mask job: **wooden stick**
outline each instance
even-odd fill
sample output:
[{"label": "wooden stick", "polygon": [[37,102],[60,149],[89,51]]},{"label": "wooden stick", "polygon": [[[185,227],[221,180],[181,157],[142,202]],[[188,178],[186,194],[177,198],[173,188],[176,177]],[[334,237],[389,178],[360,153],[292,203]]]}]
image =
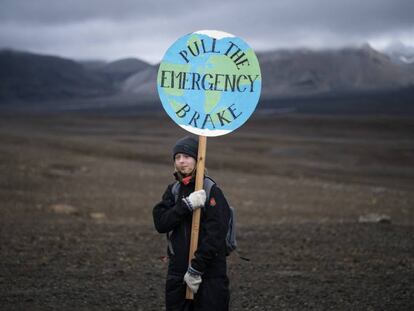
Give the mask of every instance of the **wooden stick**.
[{"label": "wooden stick", "polygon": [[[207,140],[207,136],[199,136],[198,154],[197,161],[195,191],[203,189],[204,178],[206,150]],[[197,249],[198,245],[198,241],[200,225],[200,221],[201,209],[199,208],[193,212],[192,225],[189,256],[189,265],[191,264],[191,260],[194,258],[194,254]],[[194,300],[194,296],[192,291],[187,285],[186,294],[186,299]]]}]

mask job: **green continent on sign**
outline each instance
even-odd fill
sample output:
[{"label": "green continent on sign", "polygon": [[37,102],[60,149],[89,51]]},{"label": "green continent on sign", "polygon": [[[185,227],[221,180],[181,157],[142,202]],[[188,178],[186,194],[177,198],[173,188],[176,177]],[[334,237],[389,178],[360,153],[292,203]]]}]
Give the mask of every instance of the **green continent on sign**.
[{"label": "green continent on sign", "polygon": [[221,93],[217,92],[209,91],[205,91],[205,96],[204,111],[206,114],[211,113],[220,101],[221,97]]}]

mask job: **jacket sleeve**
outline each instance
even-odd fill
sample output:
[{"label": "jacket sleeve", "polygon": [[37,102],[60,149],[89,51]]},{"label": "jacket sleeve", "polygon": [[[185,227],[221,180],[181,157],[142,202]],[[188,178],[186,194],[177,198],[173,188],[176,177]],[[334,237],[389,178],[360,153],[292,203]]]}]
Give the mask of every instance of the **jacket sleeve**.
[{"label": "jacket sleeve", "polygon": [[217,187],[213,186],[209,199],[203,212],[204,213],[203,221],[201,225],[204,232],[203,239],[199,242],[197,251],[195,253],[195,257],[191,260],[191,267],[203,273],[213,259],[217,256],[219,252],[225,250],[225,241],[228,229],[229,211],[229,206],[221,190]]},{"label": "jacket sleeve", "polygon": [[154,223],[156,230],[160,233],[166,233],[173,230],[177,226],[179,225],[183,217],[187,215],[192,212],[180,201],[176,202],[171,190],[173,185],[169,185],[166,190],[162,197],[162,199],[153,209],[153,217]]}]

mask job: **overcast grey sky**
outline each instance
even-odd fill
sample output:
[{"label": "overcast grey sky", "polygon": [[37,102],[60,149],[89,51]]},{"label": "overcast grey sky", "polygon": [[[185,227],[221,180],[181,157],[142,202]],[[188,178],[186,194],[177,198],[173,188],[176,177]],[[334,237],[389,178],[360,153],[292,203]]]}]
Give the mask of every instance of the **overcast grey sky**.
[{"label": "overcast grey sky", "polygon": [[244,39],[257,51],[284,48],[306,47],[311,48],[333,48],[351,45],[361,45],[367,42],[379,50],[391,43],[400,41],[406,45],[414,46],[414,0],[230,0],[181,1],[175,0],[153,0],[149,1],[133,0],[0,0],[0,48],[6,47],[79,59],[94,59],[113,60],[125,57],[136,57],[154,63],[159,62],[167,48],[179,37],[194,31],[206,29],[220,30],[231,33]]}]

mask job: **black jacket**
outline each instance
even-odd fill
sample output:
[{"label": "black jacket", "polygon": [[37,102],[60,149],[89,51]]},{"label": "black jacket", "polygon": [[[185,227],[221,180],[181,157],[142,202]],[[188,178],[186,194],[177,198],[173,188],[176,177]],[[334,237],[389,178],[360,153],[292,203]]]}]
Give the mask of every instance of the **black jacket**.
[{"label": "black jacket", "polygon": [[[213,277],[226,277],[226,244],[225,240],[228,228],[229,214],[229,206],[220,188],[214,185],[211,190],[210,195],[201,211],[199,239],[198,244],[198,248],[190,265],[195,269],[203,273],[203,279]],[[182,277],[187,270],[191,233],[192,213],[181,199],[187,196],[194,191],[194,178],[187,186],[181,183],[177,203],[171,191],[173,184],[168,186],[160,202],[153,208],[153,215],[155,227],[159,233],[169,233],[173,254],[168,248],[169,261],[168,274],[174,276]]]}]

